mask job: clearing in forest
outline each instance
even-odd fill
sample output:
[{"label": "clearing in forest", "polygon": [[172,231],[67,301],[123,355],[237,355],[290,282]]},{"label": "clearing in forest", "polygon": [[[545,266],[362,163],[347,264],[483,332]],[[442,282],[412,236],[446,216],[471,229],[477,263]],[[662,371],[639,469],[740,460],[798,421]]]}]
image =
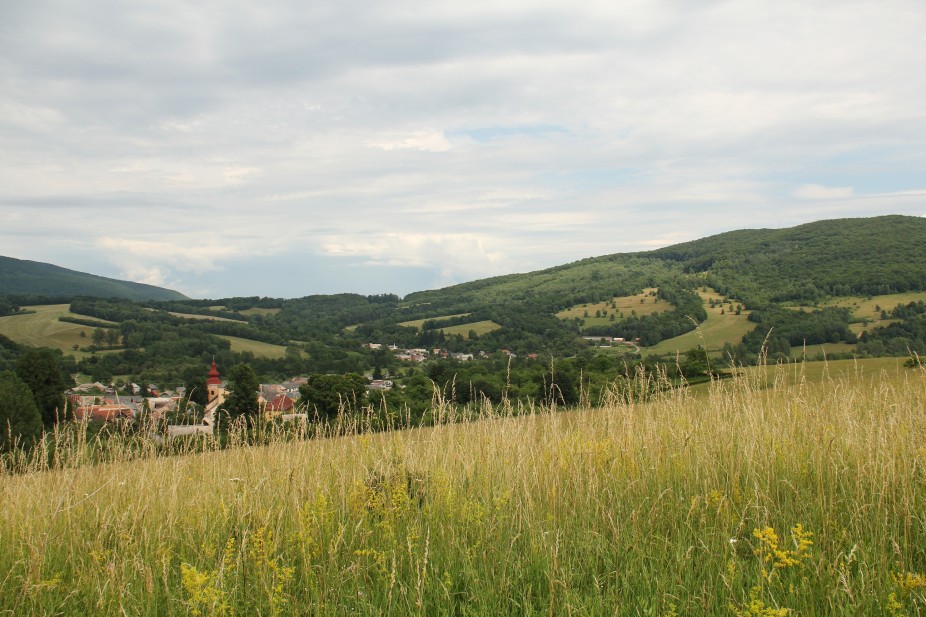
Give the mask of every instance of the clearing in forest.
[{"label": "clearing in forest", "polygon": [[415,329],[421,330],[425,322],[430,321],[441,321],[459,317],[463,317],[468,315],[471,313],[463,313],[459,314],[456,314],[440,316],[430,317],[398,323],[399,326],[417,328]]},{"label": "clearing in forest", "polygon": [[674,309],[674,305],[657,297],[657,288],[647,288],[637,295],[617,297],[603,302],[578,304],[555,314],[558,318],[566,320],[582,319],[581,330],[596,326],[604,326],[634,316],[643,316]]},{"label": "clearing in forest", "polygon": [[755,323],[748,321],[750,311],[740,309],[740,315],[735,314],[740,307],[739,303],[723,296],[711,288],[702,288],[697,291],[704,302],[708,317],[697,329],[682,335],[662,341],[656,345],[643,349],[646,355],[683,353],[699,345],[704,345],[709,353],[720,353],[725,343],[737,344],[741,342],[742,337],[756,327]]},{"label": "clearing in forest", "polygon": [[35,347],[46,347],[60,350],[64,353],[72,355],[80,359],[92,354],[73,349],[75,345],[85,348],[91,344],[91,337],[95,327],[59,321],[58,317],[66,317],[88,319],[103,323],[115,323],[104,320],[71,313],[68,304],[56,304],[21,307],[28,313],[0,317],[0,333],[18,343]]},{"label": "clearing in forest", "polygon": [[224,335],[215,335],[231,342],[231,350],[238,353],[249,352],[258,357],[267,358],[283,358],[286,354],[286,347],[239,337]]}]

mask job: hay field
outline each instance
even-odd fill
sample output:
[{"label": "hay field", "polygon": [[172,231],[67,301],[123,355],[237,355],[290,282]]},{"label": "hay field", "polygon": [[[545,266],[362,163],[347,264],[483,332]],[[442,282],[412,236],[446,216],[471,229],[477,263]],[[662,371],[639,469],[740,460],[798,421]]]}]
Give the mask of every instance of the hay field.
[{"label": "hay field", "polygon": [[230,341],[231,345],[231,350],[238,353],[249,352],[258,357],[271,358],[281,358],[285,356],[286,352],[286,347],[249,339],[227,335],[214,335],[220,338]]},{"label": "hay field", "polygon": [[[641,316],[674,309],[674,305],[656,297],[657,288],[646,288],[639,294],[631,296],[616,297],[608,301],[575,305],[556,314],[557,318],[570,320],[576,318],[585,319],[581,329],[596,326],[602,326],[611,324],[610,316],[614,313],[616,321],[629,317],[634,314]],[[601,316],[596,317],[596,312],[602,312]]]},{"label": "hay field", "polygon": [[[25,314],[0,317],[0,333],[18,343],[35,347],[46,347],[59,349],[66,354],[74,355],[78,360],[91,354],[74,350],[73,346],[85,347],[90,345],[93,327],[59,321],[58,317],[65,316],[87,319],[87,317],[71,313],[68,304],[22,307],[26,310],[35,312]],[[94,321],[109,323],[104,320],[94,318]],[[107,352],[101,350],[98,354]],[[84,336],[79,335],[83,332]]]}]

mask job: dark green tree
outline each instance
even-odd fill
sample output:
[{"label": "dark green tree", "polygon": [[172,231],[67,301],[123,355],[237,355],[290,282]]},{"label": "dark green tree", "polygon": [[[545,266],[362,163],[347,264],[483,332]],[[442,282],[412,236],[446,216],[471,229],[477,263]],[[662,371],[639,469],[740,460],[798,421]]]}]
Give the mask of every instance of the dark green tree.
[{"label": "dark green tree", "polygon": [[0,373],[0,450],[7,451],[16,444],[28,446],[35,442],[42,434],[42,417],[36,404],[29,386],[22,381],[14,372],[7,370]]},{"label": "dark green tree", "polygon": [[256,417],[259,411],[258,396],[259,382],[253,368],[247,364],[237,364],[229,372],[229,382],[228,395],[223,406],[227,414],[233,419],[244,416],[252,419]]},{"label": "dark green tree", "polygon": [[52,425],[60,419],[65,419],[66,415],[65,398],[64,393],[67,387],[67,383],[61,371],[55,353],[48,349],[33,349],[21,356],[17,364],[16,371],[17,376],[28,386],[41,415],[43,423],[47,427]]},{"label": "dark green tree", "polygon": [[308,383],[300,387],[300,397],[299,406],[307,408],[310,416],[317,412],[318,416],[323,419],[336,417],[341,409],[350,410],[355,410],[362,405],[365,399],[366,383],[363,377],[353,372],[341,375],[325,374],[318,374],[310,376]]},{"label": "dark green tree", "polygon": [[710,363],[706,349],[701,345],[687,351],[684,363],[681,365],[682,374],[687,378],[704,376],[710,374]]}]

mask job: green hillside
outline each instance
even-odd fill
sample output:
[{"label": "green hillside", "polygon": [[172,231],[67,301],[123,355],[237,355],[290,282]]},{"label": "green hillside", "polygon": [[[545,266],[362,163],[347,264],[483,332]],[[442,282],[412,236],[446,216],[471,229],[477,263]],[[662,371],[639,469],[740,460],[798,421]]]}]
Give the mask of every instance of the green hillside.
[{"label": "green hillside", "polygon": [[137,301],[185,299],[184,295],[175,291],[145,284],[108,278],[67,269],[55,265],[0,256],[0,295],[24,295],[58,297],[88,296],[124,298]]},{"label": "green hillside", "polygon": [[784,229],[739,230],[660,249],[645,254],[678,267],[687,273],[705,275],[722,294],[735,296],[750,303],[767,301],[814,300],[827,296],[877,295],[926,289],[926,217],[892,215],[872,218],[826,220]]},{"label": "green hillside", "polygon": [[[263,376],[319,373],[411,372],[389,349],[434,349],[489,358],[503,351],[521,358],[573,358],[588,364],[588,354],[608,354],[614,359],[639,354],[648,362],[665,362],[702,344],[713,358],[731,359],[738,364],[754,364],[765,352],[772,360],[835,354],[868,357],[926,355],[926,251],[926,218],[887,215],[878,218],[823,221],[792,228],[736,231],[649,252],[607,255],[530,273],[501,276],[408,295],[317,295],[294,299],[247,297],[193,300],[135,301],[120,299],[75,299],[69,310],[81,317],[117,323],[125,350],[81,362],[81,371],[97,375],[149,372],[151,379],[179,380],[216,356],[224,367],[247,361]],[[539,373],[519,384],[495,383],[493,391],[500,394],[510,386],[527,390],[545,382]],[[49,335],[31,342],[67,351],[75,342],[58,340]],[[609,345],[612,339],[623,339],[625,345]],[[436,368],[427,378],[444,377]],[[576,375],[589,370],[577,366]]]}]

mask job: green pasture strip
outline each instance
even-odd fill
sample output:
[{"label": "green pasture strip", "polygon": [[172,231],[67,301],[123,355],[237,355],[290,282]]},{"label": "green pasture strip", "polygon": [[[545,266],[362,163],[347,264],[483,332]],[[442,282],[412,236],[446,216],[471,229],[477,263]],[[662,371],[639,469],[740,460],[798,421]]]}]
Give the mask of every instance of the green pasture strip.
[{"label": "green pasture strip", "polygon": [[[647,315],[674,309],[674,305],[656,297],[652,294],[656,292],[657,288],[646,288],[639,294],[631,296],[616,297],[608,301],[593,303],[578,304],[557,313],[556,316],[561,319],[570,320],[577,318],[584,319],[583,329],[595,326],[603,326],[613,323],[609,317],[614,314],[616,321],[631,317],[634,313],[639,316]],[[602,315],[598,317],[594,316],[600,311]]]},{"label": "green pasture strip", "polygon": [[192,314],[179,312],[168,311],[168,314],[176,317],[193,320],[219,321],[237,323],[247,323],[243,320],[233,319],[211,315]]},{"label": "green pasture strip", "polygon": [[226,335],[215,335],[221,338],[228,340],[231,344],[231,350],[238,353],[249,352],[259,357],[270,358],[281,358],[285,356],[286,352],[286,347],[255,340]]},{"label": "green pasture strip", "polygon": [[275,315],[279,313],[281,309],[279,308],[265,308],[254,307],[244,310],[238,311],[240,314],[248,316],[253,315],[259,315],[266,316]]},{"label": "green pasture strip", "polygon": [[448,315],[431,317],[398,323],[397,325],[405,327],[412,327],[420,330],[426,321],[437,321],[460,317],[468,315],[470,313],[463,313],[459,314]]},{"label": "green pasture strip", "polygon": [[491,320],[486,320],[475,322],[446,327],[440,329],[444,334],[449,336],[458,334],[468,338],[470,331],[475,332],[477,336],[481,336],[497,330],[502,329],[502,326]]}]

